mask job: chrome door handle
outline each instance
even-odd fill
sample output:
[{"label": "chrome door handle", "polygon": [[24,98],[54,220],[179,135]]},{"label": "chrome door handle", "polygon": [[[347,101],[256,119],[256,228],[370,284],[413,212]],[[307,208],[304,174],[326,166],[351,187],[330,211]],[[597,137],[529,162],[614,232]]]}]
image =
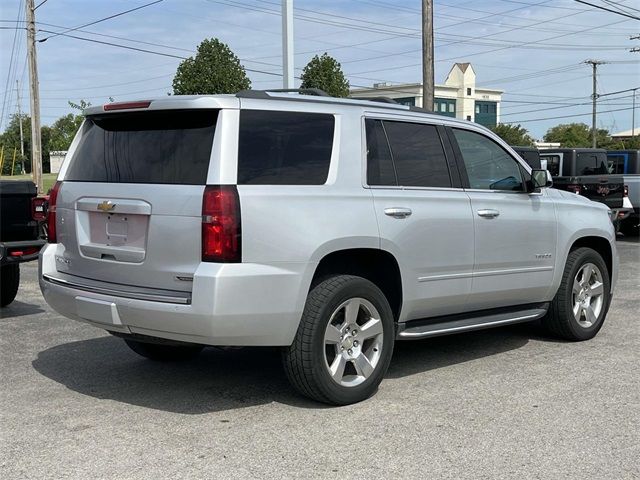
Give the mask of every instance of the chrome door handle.
[{"label": "chrome door handle", "polygon": [[408,208],[394,207],[390,208],[386,208],[384,211],[385,215],[400,219],[405,218],[411,215],[412,214],[412,210]]},{"label": "chrome door handle", "polygon": [[497,210],[493,209],[481,209],[477,211],[477,212],[479,216],[487,218],[494,218],[499,216],[500,214],[501,213]]}]

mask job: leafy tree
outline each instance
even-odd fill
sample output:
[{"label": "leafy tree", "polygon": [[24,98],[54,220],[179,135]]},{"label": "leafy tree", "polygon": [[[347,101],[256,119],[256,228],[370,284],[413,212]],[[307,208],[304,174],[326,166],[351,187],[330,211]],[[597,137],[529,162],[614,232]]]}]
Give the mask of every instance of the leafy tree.
[{"label": "leafy tree", "polygon": [[[587,125],[583,123],[571,123],[569,124],[561,124],[549,129],[544,136],[544,142],[559,142],[562,147],[572,148],[583,147],[587,148],[592,146],[592,139],[591,128]],[[597,129],[596,136],[597,146],[600,148],[607,148],[611,143],[611,138],[607,129]]]},{"label": "leafy tree", "polygon": [[308,64],[304,68],[301,77],[301,88],[318,88],[323,90],[333,97],[347,97],[349,94],[349,83],[341,69],[340,63],[326,53],[321,56],[315,55]]},{"label": "leafy tree", "polygon": [[250,88],[251,83],[245,71],[238,58],[225,43],[221,42],[217,39],[213,38],[204,40],[198,47],[196,55],[181,62],[177,69],[173,82],[173,93],[177,95],[204,94],[216,94],[233,93]]},{"label": "leafy tree", "polygon": [[[14,114],[0,137],[0,144],[4,149],[4,159],[2,175],[11,174],[11,168],[13,161],[13,154],[16,150],[16,159],[15,163],[14,174],[20,174],[23,166],[27,172],[31,172],[31,125],[30,116],[26,114],[22,114],[19,118],[18,114]],[[20,139],[20,122],[22,123],[24,143],[24,157],[21,156]]]},{"label": "leafy tree", "polygon": [[70,145],[84,118],[82,115],[75,115],[71,113],[61,117],[53,123],[50,128],[50,138],[48,144],[49,151],[67,151]]},{"label": "leafy tree", "polygon": [[520,125],[499,124],[492,128],[492,131],[502,138],[506,142],[510,145],[515,146],[530,146],[534,145],[534,141],[527,130]]},{"label": "leafy tree", "polygon": [[[79,99],[81,100],[77,103],[76,103],[72,101],[68,101],[69,106],[74,109],[82,111],[92,105],[91,104],[91,103],[84,100],[85,99]],[[109,97],[110,101],[113,102],[113,98]]]}]

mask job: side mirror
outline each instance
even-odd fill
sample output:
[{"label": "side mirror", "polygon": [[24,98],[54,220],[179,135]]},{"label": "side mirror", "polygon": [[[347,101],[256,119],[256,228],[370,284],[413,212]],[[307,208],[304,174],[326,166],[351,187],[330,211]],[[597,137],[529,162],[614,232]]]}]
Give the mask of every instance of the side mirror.
[{"label": "side mirror", "polygon": [[551,175],[549,171],[545,169],[532,169],[531,174],[532,182],[535,189],[541,188],[545,188],[552,187],[553,183]]}]

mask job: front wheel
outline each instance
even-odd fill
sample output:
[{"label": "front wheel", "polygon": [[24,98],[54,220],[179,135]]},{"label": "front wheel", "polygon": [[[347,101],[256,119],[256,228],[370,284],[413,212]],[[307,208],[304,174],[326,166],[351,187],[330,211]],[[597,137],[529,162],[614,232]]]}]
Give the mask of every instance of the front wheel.
[{"label": "front wheel", "polygon": [[394,341],[394,325],[393,314],[386,298],[377,286],[364,278],[347,275],[337,275],[320,282],[309,292],[301,321],[293,344],[284,351],[283,359],[286,373],[293,386],[302,394],[321,402],[336,405],[344,405],[359,402],[371,396],[376,390],[388,368],[392,356]]},{"label": "front wheel", "polygon": [[564,339],[572,341],[581,341],[593,338],[603,325],[609,307],[610,297],[610,281],[608,269],[601,255],[592,249],[583,247],[570,252],[566,264],[560,286],[546,316],[543,320],[543,325],[554,334]]}]

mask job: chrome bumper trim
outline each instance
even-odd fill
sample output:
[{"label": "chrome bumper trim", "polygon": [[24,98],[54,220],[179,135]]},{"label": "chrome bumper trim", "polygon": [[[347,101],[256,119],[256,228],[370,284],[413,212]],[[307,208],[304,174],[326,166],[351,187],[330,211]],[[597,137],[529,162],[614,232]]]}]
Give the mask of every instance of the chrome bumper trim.
[{"label": "chrome bumper trim", "polygon": [[113,288],[84,284],[69,280],[51,276],[43,273],[43,279],[53,284],[97,294],[113,296],[131,299],[151,301],[166,303],[181,304],[186,305],[191,304],[191,295],[186,292],[175,292],[170,295],[164,294],[149,293],[125,291]]}]

